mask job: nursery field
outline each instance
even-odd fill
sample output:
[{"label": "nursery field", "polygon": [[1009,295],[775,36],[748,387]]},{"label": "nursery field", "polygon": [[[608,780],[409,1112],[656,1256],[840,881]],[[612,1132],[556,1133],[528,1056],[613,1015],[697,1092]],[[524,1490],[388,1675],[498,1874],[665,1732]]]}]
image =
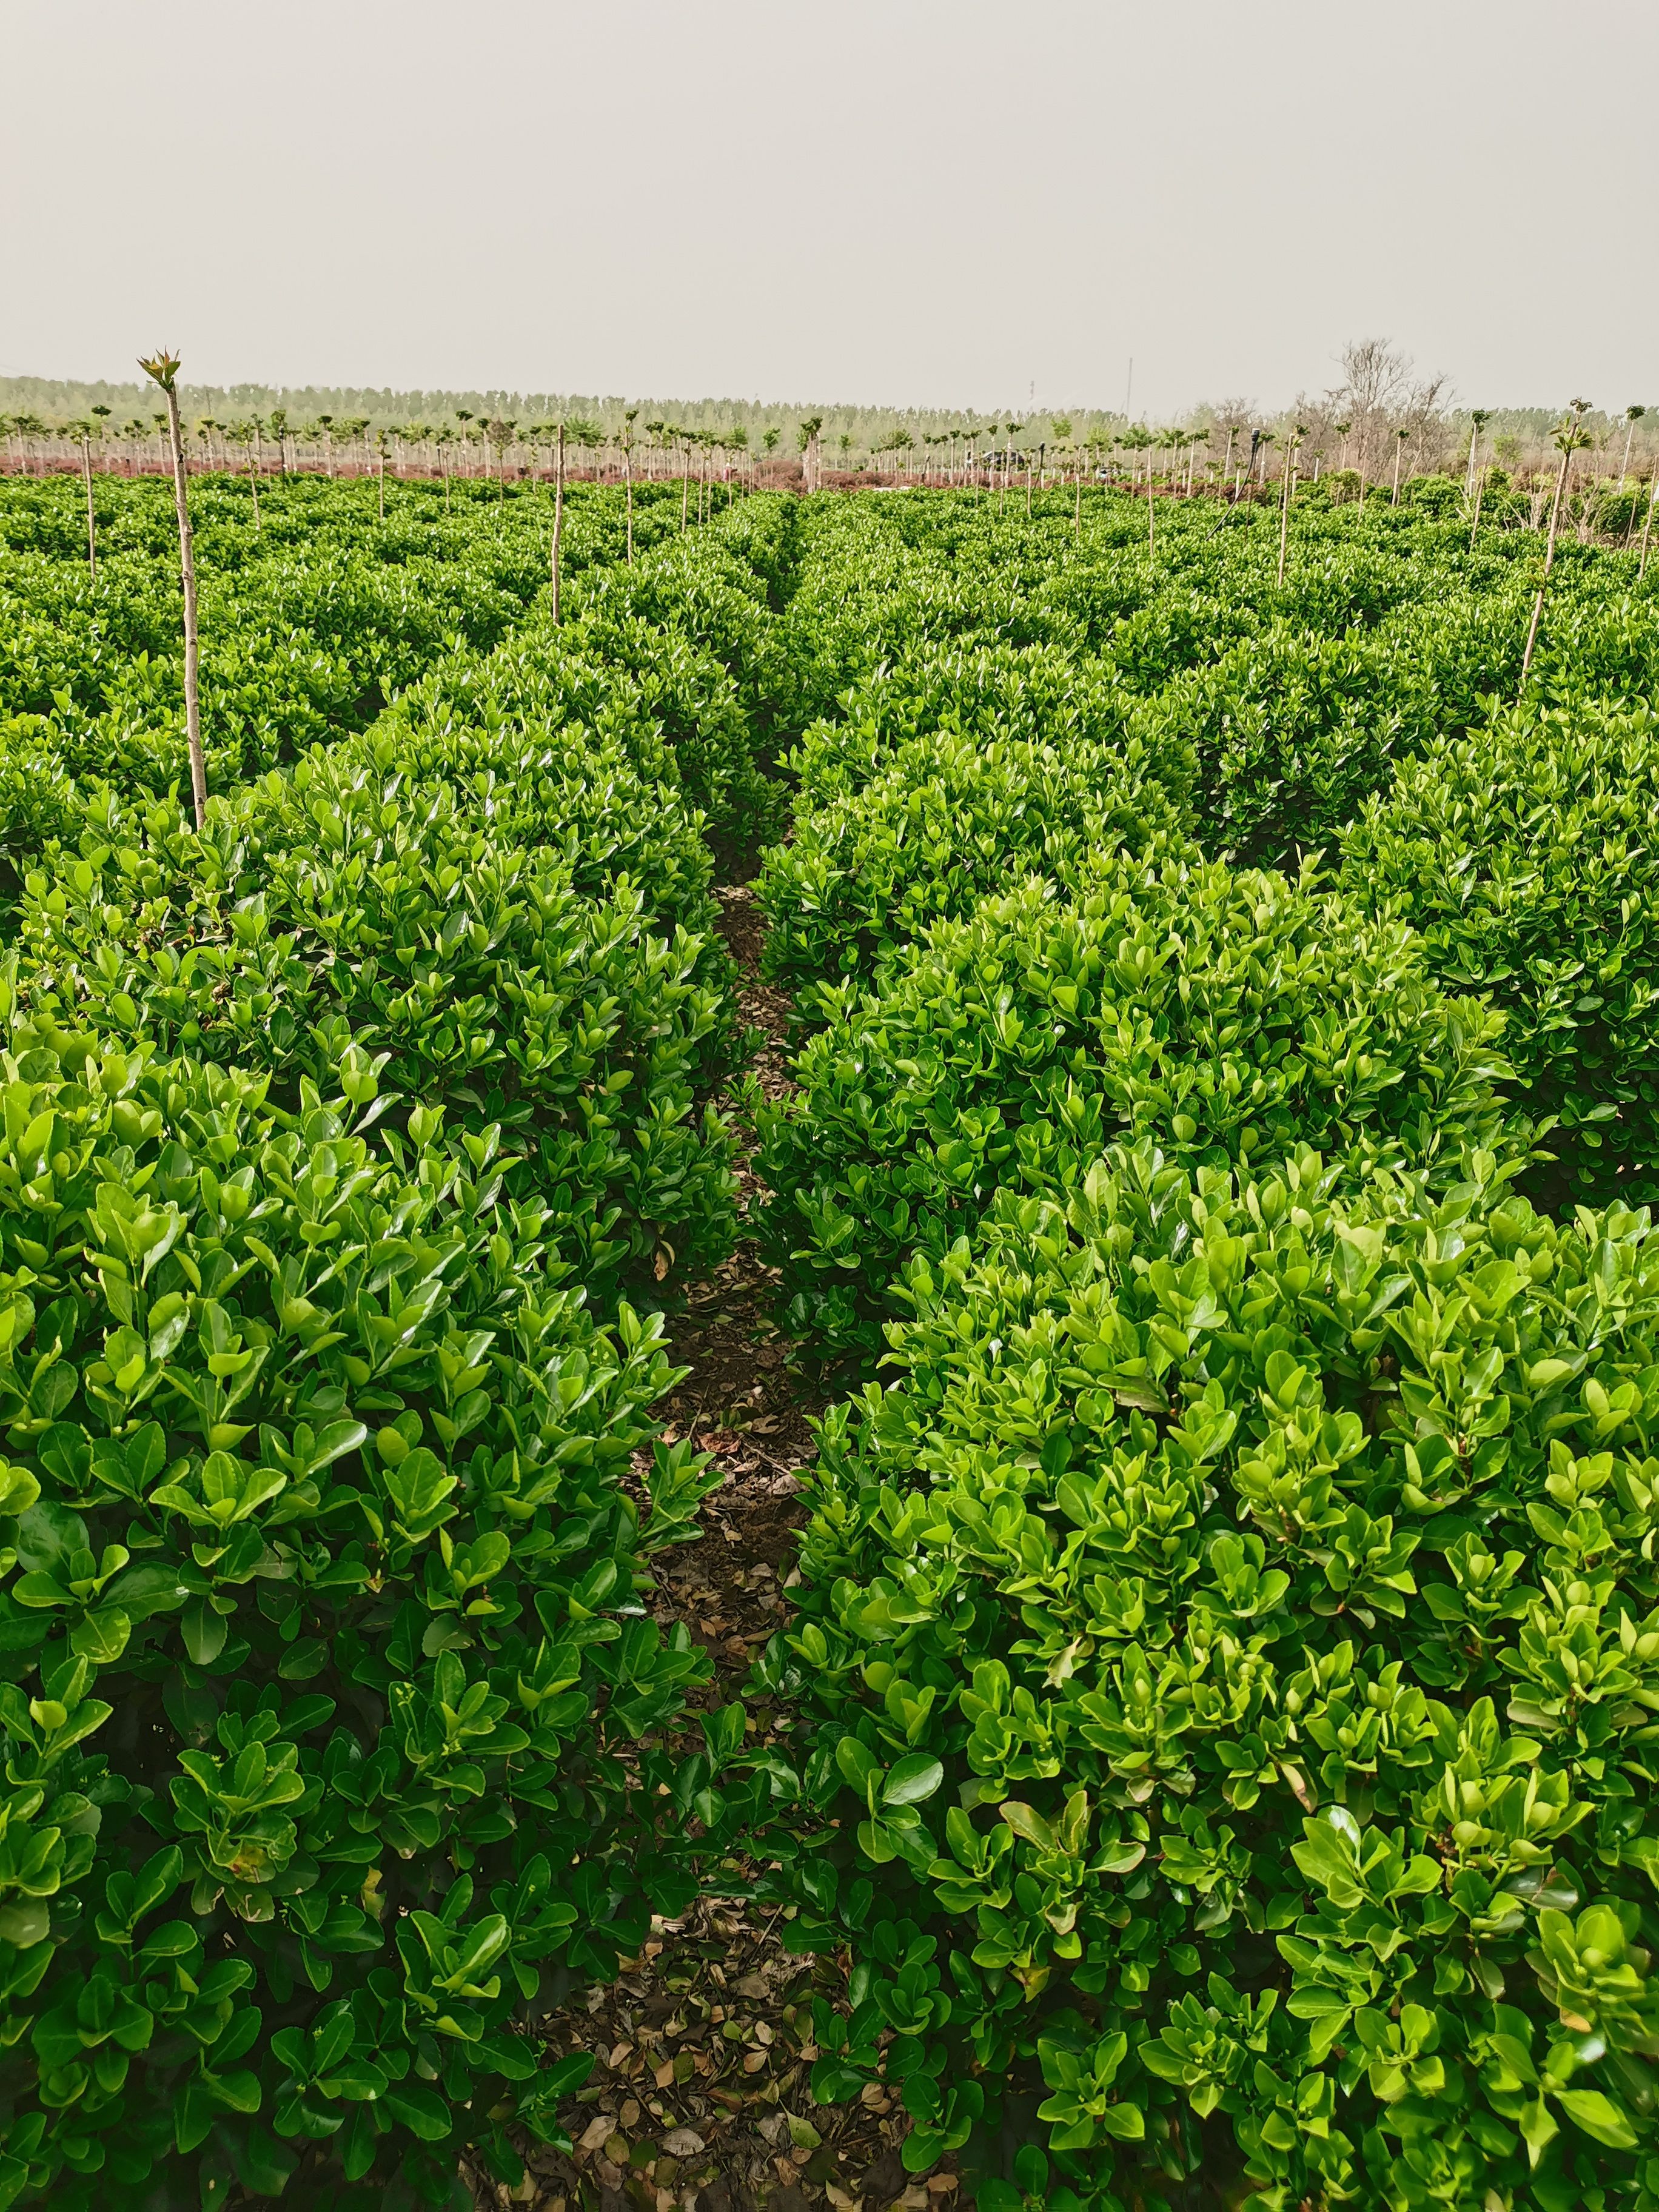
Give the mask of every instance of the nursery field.
[{"label": "nursery field", "polygon": [[677,486],[568,487],[556,616],[544,486],[368,483],[194,481],[206,825],[191,814],[172,489],[100,479],[94,574],[79,481],[0,482],[0,2205],[644,2208],[952,2203],[1013,2212],[1659,2210],[1659,1469],[1658,581],[1614,543],[1544,541],[1498,499],[1474,532],[1451,484],[1278,513],[1097,489],[752,496],[690,527]]}]

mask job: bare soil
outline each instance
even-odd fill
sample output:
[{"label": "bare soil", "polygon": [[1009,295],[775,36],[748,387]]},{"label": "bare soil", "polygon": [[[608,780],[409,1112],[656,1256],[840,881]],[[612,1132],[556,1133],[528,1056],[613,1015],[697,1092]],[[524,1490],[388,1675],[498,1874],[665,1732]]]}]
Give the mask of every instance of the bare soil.
[{"label": "bare soil", "polygon": [[[702,1899],[683,1920],[655,1922],[651,1939],[612,1986],[589,1991],[544,2023],[550,2059],[580,2048],[598,2060],[586,2087],[562,2109],[573,2152],[529,2151],[530,2175],[516,2195],[474,2177],[480,2204],[523,2203],[547,2212],[796,2212],[818,2205],[862,2212],[953,2205],[956,2173],[908,2177],[898,2152],[908,2121],[884,2088],[842,2106],[818,2106],[810,2095],[811,1995],[845,2001],[844,1965],[786,1952],[773,1914],[750,1912],[741,1898]],[[815,1454],[809,1421],[822,1402],[795,1369],[771,1318],[775,1282],[751,1243],[740,1242],[733,1255],[693,1291],[671,1328],[676,1363],[690,1370],[664,1408],[667,1438],[692,1437],[726,1475],[702,1510],[703,1534],[658,1560],[658,1617],[684,1622],[714,1661],[714,1681],[696,1704],[746,1703],[758,1741],[787,1739],[790,1719],[748,1683],[750,1667],[769,1638],[788,1622],[794,1534],[805,1518],[799,1478]],[[741,1012],[763,1039],[750,1066],[767,1097],[787,1089],[788,1000],[758,976],[763,925],[747,884],[722,890],[723,934],[742,971]],[[739,1168],[745,1214],[757,1195],[746,1162]]]}]

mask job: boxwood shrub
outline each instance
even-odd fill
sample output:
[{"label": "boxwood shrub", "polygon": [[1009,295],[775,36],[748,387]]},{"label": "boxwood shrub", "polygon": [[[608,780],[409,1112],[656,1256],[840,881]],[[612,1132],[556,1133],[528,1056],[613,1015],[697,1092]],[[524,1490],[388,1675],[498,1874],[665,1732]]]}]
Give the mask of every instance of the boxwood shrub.
[{"label": "boxwood shrub", "polygon": [[1654,917],[1659,884],[1659,721],[1649,708],[1601,704],[1580,699],[1538,710],[1510,711],[1465,739],[1437,743],[1401,769],[1391,791],[1369,806],[1343,841],[1342,881],[1357,902],[1410,921],[1421,934],[1428,963],[1449,990],[1483,992],[1505,1015],[1504,1045],[1536,1111],[1559,1118],[1549,1144],[1559,1164],[1541,1186],[1559,1199],[1645,1203],[1659,1196],[1659,941]]},{"label": "boxwood shrub", "polygon": [[1516,1142],[1493,1085],[1507,1071],[1495,1048],[1500,1018],[1478,1001],[1444,995],[1426,969],[1421,943],[1399,921],[1376,921],[1304,878],[1176,860],[1139,861],[1101,857],[1089,888],[1068,896],[1042,878],[989,899],[884,965],[872,988],[823,986],[817,1001],[825,1024],[795,1058],[793,1093],[759,1109],[757,1164],[773,1194],[759,1226],[767,1256],[781,1269],[789,1325],[824,1358],[878,1353],[890,1284],[913,1251],[943,1253],[988,1210],[998,1188],[1056,1189],[1118,1133],[1155,1135],[1174,1157],[1196,1164],[1265,1163],[1313,1142],[1340,1157],[1352,1181],[1402,1161],[1451,1174],[1468,1146]]},{"label": "boxwood shrub", "polygon": [[[726,957],[708,934],[708,853],[667,793],[647,797],[623,760],[599,752],[579,774],[568,753],[538,775],[520,751],[510,786],[486,785],[489,771],[411,784],[406,767],[334,748],[225,800],[213,799],[204,841],[167,801],[125,813],[108,793],[78,852],[58,852],[30,875],[19,936],[20,988],[27,1002],[108,1037],[274,1071],[284,1104],[294,1105],[302,1076],[319,1084],[346,1036],[390,1058],[389,1085],[472,1121],[509,1124],[532,1157],[564,1250],[580,1260],[596,1297],[609,1297],[620,1274],[653,1282],[727,1249],[734,1222],[730,1133],[702,1098],[734,1045]],[[657,924],[646,890],[606,861],[638,863],[652,892],[702,925]],[[526,843],[532,803],[561,809],[570,796],[573,811]]]},{"label": "boxwood shrub", "polygon": [[367,2207],[452,2198],[459,2144],[514,2181],[508,2124],[555,2134],[553,2104],[581,2068],[542,2072],[519,2027],[571,1984],[605,1976],[694,1885],[648,1816],[677,1774],[657,1740],[706,1663],[679,1628],[665,1639],[642,1609],[649,1549],[683,1534],[706,1479],[684,1447],[659,1450],[640,1505],[619,1480],[652,1435],[647,1407],[672,1378],[658,1319],[595,1326],[571,1272],[547,1252],[548,1206],[508,1200],[501,1131],[448,1136],[441,1109],[416,1105],[401,1135],[377,1127],[377,1065],[348,1046],[335,1092],[276,1113],[259,1079],[186,1060],[170,1065],[39,1022],[12,1029],[0,1146],[0,1412],[7,1444],[0,1558],[0,1724],[7,1754],[0,1830],[0,2203],[27,2195],[64,2208],[222,2203],[234,2191]]},{"label": "boxwood shrub", "polygon": [[810,1776],[827,1825],[795,1877],[811,1942],[853,1944],[854,2010],[819,2022],[818,2094],[842,2098],[884,2075],[914,2118],[905,2162],[920,2172],[957,2147],[988,2212],[1241,2202],[1273,2212],[1300,2207],[1647,2209],[1655,2202],[1659,1710],[1659,1243],[1646,1214],[1616,1207],[1559,1225],[1513,1194],[1489,1152],[1437,1197],[1422,1175],[1386,1175],[1345,1194],[1335,1165],[1303,1149],[1269,1173],[1189,1172],[1146,1143],[1097,1162],[1065,1201],[1002,1191],[976,1236],[906,1269],[907,1319],[889,1331],[896,1377],[827,1416],[802,1556],[801,1621],[773,1647],[768,1670],[817,1717]]},{"label": "boxwood shrub", "polygon": [[1233,645],[1211,665],[1176,676],[1140,705],[1132,725],[1151,757],[1184,744],[1197,754],[1194,811],[1206,844],[1252,863],[1295,866],[1297,854],[1326,846],[1395,771],[1440,734],[1484,717],[1483,698],[1517,676],[1527,611],[1516,594],[1474,596],[1463,588],[1443,603],[1416,601],[1374,629],[1354,627],[1332,635],[1278,623]]},{"label": "boxwood shrub", "polygon": [[821,769],[812,805],[798,814],[792,838],[767,854],[757,900],[768,921],[765,971],[795,991],[808,1018],[818,1000],[813,985],[838,974],[868,979],[882,958],[922,936],[935,920],[964,915],[983,896],[1032,871],[1071,880],[1097,854],[1121,845],[1138,855],[1159,848],[1192,851],[1180,809],[1160,781],[1148,774],[1140,748],[984,738],[951,727],[882,747],[868,773],[860,761],[836,780]]}]

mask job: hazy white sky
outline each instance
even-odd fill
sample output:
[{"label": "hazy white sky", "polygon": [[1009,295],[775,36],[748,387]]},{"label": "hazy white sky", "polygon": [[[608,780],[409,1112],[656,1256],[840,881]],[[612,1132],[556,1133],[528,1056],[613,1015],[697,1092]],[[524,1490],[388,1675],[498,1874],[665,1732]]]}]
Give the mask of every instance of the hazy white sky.
[{"label": "hazy white sky", "polygon": [[6,0],[0,167],[0,373],[116,377],[160,342],[182,349],[187,378],[950,404],[1122,404],[1133,355],[1136,412],[1237,393],[1273,404],[1328,383],[1345,338],[1386,334],[1475,404],[1658,402],[1659,6],[1640,0],[1036,0],[1016,9],[977,0],[290,0],[274,7],[235,0]]}]

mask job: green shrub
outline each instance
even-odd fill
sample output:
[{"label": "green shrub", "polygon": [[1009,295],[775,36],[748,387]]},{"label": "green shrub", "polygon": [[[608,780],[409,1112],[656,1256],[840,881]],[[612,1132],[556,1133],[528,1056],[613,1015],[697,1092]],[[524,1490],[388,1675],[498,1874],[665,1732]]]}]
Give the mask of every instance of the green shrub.
[{"label": "green shrub", "polygon": [[[465,500],[448,517],[435,490],[402,495],[382,527],[362,488],[306,481],[267,488],[263,533],[253,535],[246,488],[200,480],[191,488],[202,593],[204,738],[210,790],[224,791],[319,744],[368,729],[386,704],[429,675],[491,667],[490,648],[527,629],[539,708],[570,717],[560,678],[574,660],[602,705],[617,696],[661,745],[654,710],[681,747],[686,775],[670,750],[668,778],[692,791],[707,754],[715,806],[729,804],[721,773],[754,781],[748,746],[724,672],[690,642],[684,623],[626,640],[632,666],[599,671],[529,617],[547,587],[549,510],[537,496],[515,497],[503,509]],[[0,770],[49,751],[77,779],[114,781],[125,796],[187,784],[175,536],[170,490],[153,483],[99,485],[100,561],[95,580],[86,572],[84,508],[54,488],[12,480],[0,487],[0,532],[27,550],[0,554]],[[574,487],[562,559],[575,598],[602,586],[605,568],[623,552],[619,493]],[[646,499],[635,520],[643,573],[648,549],[665,534],[666,500]],[[764,825],[776,805],[762,791],[756,819]]]},{"label": "green shrub", "polygon": [[985,894],[1032,870],[1072,881],[1094,853],[1186,843],[1176,805],[1131,747],[991,739],[949,728],[884,746],[870,738],[858,773],[847,771],[851,732],[840,733],[838,792],[824,770],[814,775],[814,805],[798,817],[792,838],[767,854],[757,898],[769,925],[764,968],[810,1003],[810,986],[837,973],[868,978],[880,960],[921,936],[937,919],[963,915]]},{"label": "green shrub", "polygon": [[1437,471],[1408,477],[1401,487],[1401,503],[1416,512],[1440,520],[1453,520],[1468,512],[1463,483],[1457,479]]},{"label": "green shrub", "polygon": [[782,817],[782,793],[764,775],[756,758],[756,741],[735,683],[720,659],[679,630],[658,628],[622,610],[607,607],[585,614],[562,633],[530,629],[514,641],[514,650],[491,665],[507,711],[535,718],[549,714],[569,679],[562,665],[565,656],[580,657],[573,673],[579,683],[586,669],[600,677],[610,712],[639,728],[647,744],[664,748],[670,773],[689,803],[706,814],[712,830],[725,836],[765,840],[775,834]]},{"label": "green shrub", "polygon": [[653,1835],[654,1791],[675,1777],[655,1738],[707,1667],[679,1628],[665,1641],[642,1612],[646,1553],[682,1534],[707,1480],[684,1447],[657,1451],[647,1526],[618,1479],[652,1435],[647,1409],[672,1378],[657,1319],[596,1328],[567,1268],[548,1256],[544,1204],[508,1201],[499,1130],[446,1138],[441,1110],[416,1106],[402,1136],[375,1133],[376,1067],[356,1046],[341,1055],[338,1096],[277,1115],[247,1075],[147,1058],[38,1024],[13,1029],[0,1158],[0,1403],[8,1451],[0,1608],[0,1723],[9,1751],[0,1829],[0,2040],[5,2045],[0,2195],[76,2207],[223,2203],[230,2189],[349,2205],[450,2200],[460,2143],[514,2180],[508,2123],[556,2135],[552,2104],[580,2068],[542,2074],[519,2025],[571,1983],[604,1977],[694,1885]]},{"label": "green shrub", "polygon": [[[256,851],[303,838],[307,812],[323,794],[375,793],[384,811],[401,807],[414,793],[507,848],[524,846],[562,861],[582,895],[597,898],[623,877],[640,890],[651,920],[665,931],[680,924],[708,938],[718,919],[706,817],[683,793],[671,750],[656,724],[634,713],[635,702],[609,684],[574,685],[559,708],[542,714],[504,700],[495,683],[508,650],[456,665],[404,695],[372,730],[296,763],[287,785],[267,782],[246,806],[232,794],[229,800]],[[712,943],[703,969],[711,981],[730,974]]]},{"label": "green shrub", "polygon": [[[710,526],[663,546],[652,559],[598,574],[579,595],[583,647],[614,652],[608,624],[642,620],[654,629],[678,632],[719,660],[733,683],[751,751],[792,723],[795,682],[776,616],[792,586],[798,542],[798,501],[784,495],[763,494],[728,511]],[[629,649],[614,654],[624,667],[632,662],[631,635],[625,628],[617,637],[630,637]]]},{"label": "green shrub", "polygon": [[[1659,680],[1659,599],[1649,586],[1644,597],[1628,591],[1608,592],[1604,556],[1597,556],[1589,549],[1569,545],[1563,573],[1560,555],[1540,630],[1536,663],[1543,689],[1562,703],[1571,704],[1598,695],[1608,701],[1644,702],[1650,700]],[[1621,556],[1626,566],[1634,566],[1634,556]]]},{"label": "green shrub", "polygon": [[25,876],[49,842],[76,840],[84,820],[86,803],[81,790],[33,718],[18,717],[0,723],[0,927],[9,923],[22,891]]},{"label": "green shrub", "polygon": [[1357,902],[1409,921],[1421,933],[1427,961],[1449,990],[1484,992],[1506,1015],[1503,1042],[1534,1111],[1560,1120],[1551,1142],[1566,1195],[1601,1204],[1619,1197],[1643,1204],[1659,1196],[1659,1040],[1654,1033],[1659,962],[1655,914],[1659,885],[1659,720],[1648,708],[1626,709],[1579,704],[1509,713],[1465,740],[1440,742],[1401,769],[1391,793],[1370,805],[1344,841],[1342,880]]},{"label": "green shrub", "polygon": [[[290,757],[311,741],[368,725],[386,701],[459,642],[484,650],[525,617],[524,603],[472,567],[424,557],[391,568],[327,543],[305,555],[268,556],[228,573],[204,576],[202,603],[204,740],[224,775],[253,773]],[[163,784],[184,761],[181,634],[176,574],[126,556],[108,562],[97,582],[61,563],[33,562],[9,574],[0,695],[15,710],[50,715],[70,766],[103,774],[151,760],[148,781]]]},{"label": "green shrub", "polygon": [[131,820],[108,802],[76,854],[60,854],[32,876],[21,919],[20,986],[24,1002],[112,1040],[273,1070],[289,1106],[303,1076],[320,1084],[347,1037],[389,1059],[388,1084],[407,1097],[447,1106],[475,1126],[500,1121],[530,1153],[562,1251],[580,1262],[596,1300],[614,1297],[618,1278],[648,1283],[714,1261],[728,1249],[735,1223],[730,1133],[700,1100],[732,1045],[725,955],[711,975],[705,938],[678,926],[658,934],[643,891],[620,874],[586,896],[574,884],[580,860],[495,837],[447,783],[405,789],[398,776],[325,753],[212,806],[205,842],[166,804]]},{"label": "green shrub", "polygon": [[[852,2018],[820,2021],[817,2093],[842,2098],[883,2073],[915,2119],[905,2163],[924,2172],[946,2147],[994,2166],[1000,2101],[1049,2148],[1024,2154],[1016,2176],[1050,2207],[1218,2202],[1291,2206],[1650,2208],[1659,2145],[1651,2081],[1659,2040],[1659,1820],[1653,1802],[1659,1686],[1659,1244],[1646,1216],[1619,1208],[1559,1227],[1508,1192],[1490,1154],[1437,1200],[1417,1176],[1340,1194],[1337,1170],[1306,1151],[1255,1180],[1183,1171],[1145,1146],[1097,1164],[1064,1204],[1003,1192],[976,1239],[907,1271],[911,1318],[890,1330],[898,1378],[827,1416],[802,1556],[801,1624],[775,1644],[765,1670],[817,1716],[811,1787],[828,1815],[794,1880],[811,1942],[854,1946]],[[1020,2192],[992,2180],[977,2202],[1012,2212]]]},{"label": "green shrub", "polygon": [[1374,629],[1353,629],[1329,637],[1279,624],[1231,646],[1214,664],[1172,680],[1143,702],[1131,724],[1151,758],[1183,744],[1197,755],[1194,812],[1206,837],[1250,863],[1293,866],[1297,854],[1326,845],[1407,761],[1439,734],[1477,717],[1484,693],[1517,674],[1526,620],[1513,601],[1460,598],[1442,607],[1416,606]]},{"label": "green shrub", "polygon": [[850,983],[820,990],[824,1027],[797,1056],[794,1094],[759,1111],[757,1168],[774,1194],[761,1221],[763,1248],[782,1272],[790,1327],[825,1356],[878,1351],[890,1280],[912,1251],[943,1252],[988,1209],[999,1186],[1053,1190],[1116,1135],[1153,1135],[1179,1159],[1208,1164],[1266,1163],[1311,1142],[1340,1155],[1353,1179],[1401,1161],[1452,1171],[1469,1145],[1508,1142],[1492,1083],[1507,1072],[1492,1048],[1499,1021],[1476,1001],[1445,998],[1428,975],[1420,943],[1400,923],[1367,921],[1352,905],[1282,876],[1176,860],[1139,862],[1101,859],[1091,887],[1066,900],[1042,878],[981,902],[969,919],[937,924],[925,942],[888,961],[867,994]]}]

